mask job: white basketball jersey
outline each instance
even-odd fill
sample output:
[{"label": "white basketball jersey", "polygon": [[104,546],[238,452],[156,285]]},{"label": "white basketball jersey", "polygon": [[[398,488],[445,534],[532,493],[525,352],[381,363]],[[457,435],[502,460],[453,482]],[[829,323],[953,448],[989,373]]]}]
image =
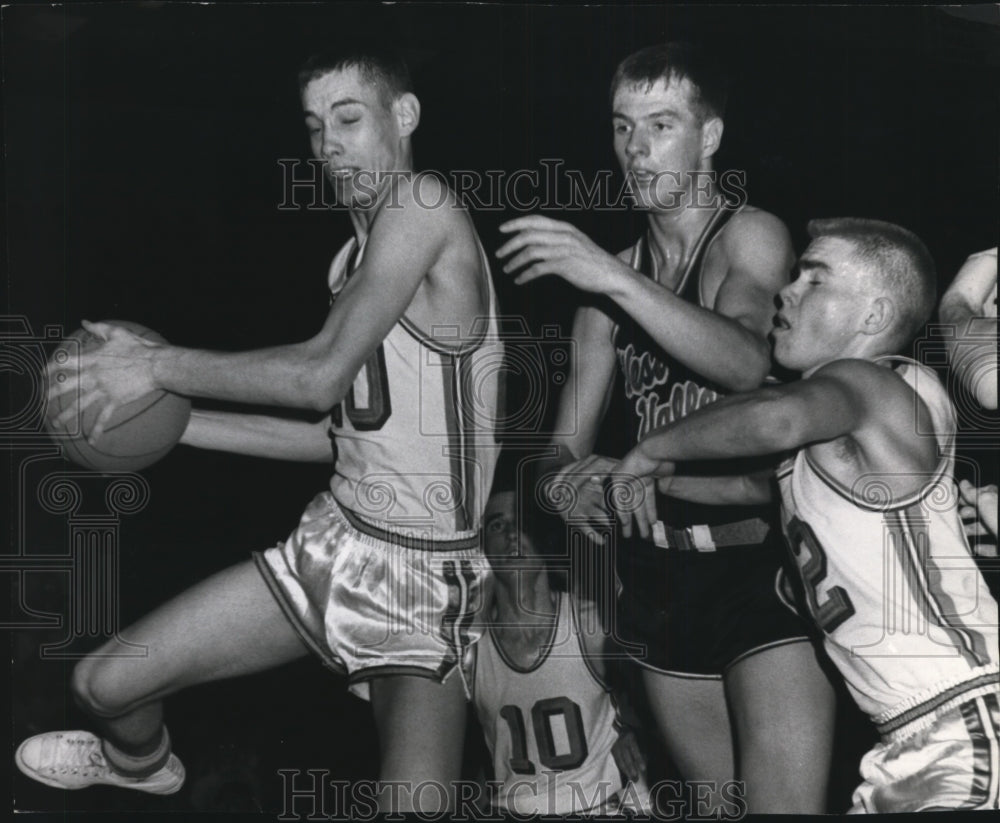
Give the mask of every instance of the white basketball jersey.
[{"label": "white basketball jersey", "polygon": [[971,555],[957,511],[958,493],[953,477],[955,418],[949,398],[933,371],[905,358],[882,358],[899,362],[895,369],[929,408],[938,444],[942,457],[936,471],[916,494],[904,500],[891,500],[886,486],[878,476],[860,477],[852,490],[840,486],[810,460],[804,448],[782,466],[779,474],[786,529],[810,613],[824,634],[826,651],[839,669],[859,706],[870,715],[883,736],[928,725],[941,710],[998,688],[998,609]]},{"label": "white basketball jersey", "polygon": [[615,728],[616,712],[609,692],[588,664],[570,595],[560,594],[558,620],[549,641],[534,666],[525,670],[512,663],[500,648],[490,630],[477,645],[473,695],[476,709],[493,760],[495,780],[502,784],[496,797],[499,807],[523,814],[566,814],[598,807],[622,789],[622,780],[610,750],[619,736]]},{"label": "white basketball jersey", "polygon": [[[476,321],[474,342],[460,343],[458,324],[422,330],[403,315],[358,373],[349,392],[331,414],[331,431],[337,451],[331,490],[338,503],[362,520],[391,532],[431,539],[445,539],[477,530],[491,484],[498,452],[496,440],[502,349],[496,330],[496,301],[485,254],[477,238],[489,302],[488,315]],[[360,262],[364,251],[353,238],[337,254],[330,268],[328,283],[334,300]]]}]

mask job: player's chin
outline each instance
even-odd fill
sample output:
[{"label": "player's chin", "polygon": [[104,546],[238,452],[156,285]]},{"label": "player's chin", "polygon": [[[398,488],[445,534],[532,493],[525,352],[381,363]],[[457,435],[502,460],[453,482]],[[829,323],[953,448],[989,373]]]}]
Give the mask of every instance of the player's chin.
[{"label": "player's chin", "polygon": [[794,351],[787,338],[788,330],[783,328],[776,328],[772,330],[772,350],[774,361],[783,368],[793,370],[799,370],[794,357]]}]

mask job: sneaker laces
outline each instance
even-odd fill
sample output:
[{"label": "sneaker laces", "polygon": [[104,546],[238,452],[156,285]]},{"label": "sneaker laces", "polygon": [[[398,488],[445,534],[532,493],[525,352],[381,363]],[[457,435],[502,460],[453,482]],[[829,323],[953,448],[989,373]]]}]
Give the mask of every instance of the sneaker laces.
[{"label": "sneaker laces", "polygon": [[69,737],[60,737],[49,751],[44,753],[48,755],[42,767],[53,770],[60,769],[64,772],[82,769],[95,769],[109,771],[108,765],[102,751],[99,739],[93,739]]}]

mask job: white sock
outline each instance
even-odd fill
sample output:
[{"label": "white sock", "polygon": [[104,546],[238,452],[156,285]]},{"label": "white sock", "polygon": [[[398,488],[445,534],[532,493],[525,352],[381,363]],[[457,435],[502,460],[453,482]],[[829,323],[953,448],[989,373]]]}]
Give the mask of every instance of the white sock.
[{"label": "white sock", "polygon": [[124,752],[106,739],[102,740],[102,750],[108,762],[114,770],[124,776],[140,778],[149,776],[157,771],[165,765],[169,757],[171,751],[169,735],[165,726],[161,730],[161,739],[155,750],[148,755],[136,756]]}]

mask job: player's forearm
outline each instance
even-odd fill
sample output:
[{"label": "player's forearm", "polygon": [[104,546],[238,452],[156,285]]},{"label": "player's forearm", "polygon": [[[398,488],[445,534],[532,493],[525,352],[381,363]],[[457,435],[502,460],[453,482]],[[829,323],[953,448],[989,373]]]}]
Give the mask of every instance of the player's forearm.
[{"label": "player's forearm", "polygon": [[659,461],[709,460],[774,454],[795,449],[807,442],[808,420],[802,419],[806,409],[796,399],[783,396],[779,390],[765,388],[747,394],[725,397],[643,438],[636,447],[648,458]]},{"label": "player's forearm", "polygon": [[954,333],[945,339],[949,365],[958,381],[967,388],[986,409],[997,409],[997,322],[995,318],[977,317],[977,312],[963,296],[958,294],[946,296],[939,308],[939,320],[954,327]]},{"label": "player's forearm", "polygon": [[194,410],[181,440],[183,444],[199,448],[274,459],[307,462],[329,462],[332,458],[332,449],[325,422],[312,423],[260,415],[252,415],[214,411]]},{"label": "player's forearm", "polygon": [[223,353],[173,347],[164,347],[152,351],[152,368],[155,381],[160,387],[182,395],[238,402],[327,411],[346,393],[347,384],[330,373],[329,364],[312,352],[306,343],[238,353]]},{"label": "player's forearm", "polygon": [[607,295],[636,321],[664,351],[707,379],[730,391],[746,391],[759,387],[770,370],[770,353],[766,340],[733,319],[687,302],[649,279],[633,272],[615,277]]},{"label": "player's forearm", "polygon": [[669,478],[669,485],[665,491],[666,495],[691,502],[712,505],[755,505],[767,503],[772,500],[772,492],[770,482],[766,477],[759,475],[727,476],[684,476],[676,475]]}]

